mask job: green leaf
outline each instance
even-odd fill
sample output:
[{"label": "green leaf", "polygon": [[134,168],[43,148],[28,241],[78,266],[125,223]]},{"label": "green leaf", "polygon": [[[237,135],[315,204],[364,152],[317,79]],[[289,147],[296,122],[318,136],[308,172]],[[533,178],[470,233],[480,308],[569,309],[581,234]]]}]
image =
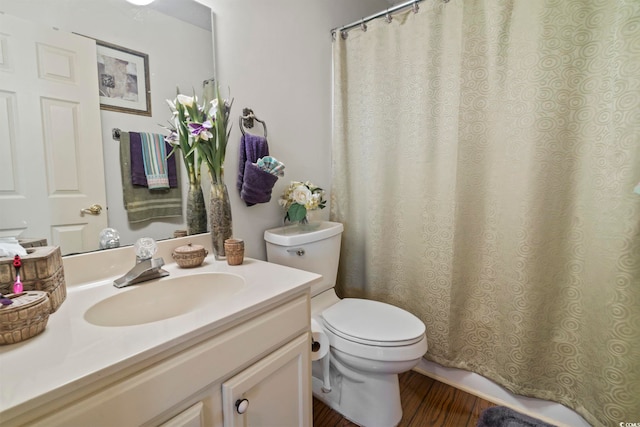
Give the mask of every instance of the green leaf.
[{"label": "green leaf", "polygon": [[293,222],[298,222],[303,220],[306,216],[307,211],[305,207],[302,205],[295,203],[293,204],[292,204],[288,210],[287,215],[290,221]]}]

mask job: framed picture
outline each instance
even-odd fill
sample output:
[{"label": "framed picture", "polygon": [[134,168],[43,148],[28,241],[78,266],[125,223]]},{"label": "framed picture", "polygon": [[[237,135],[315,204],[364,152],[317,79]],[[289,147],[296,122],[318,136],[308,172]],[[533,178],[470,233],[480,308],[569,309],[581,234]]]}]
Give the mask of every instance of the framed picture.
[{"label": "framed picture", "polygon": [[96,39],[99,90],[101,109],[140,115],[151,116],[151,108],[148,55],[101,41]]}]

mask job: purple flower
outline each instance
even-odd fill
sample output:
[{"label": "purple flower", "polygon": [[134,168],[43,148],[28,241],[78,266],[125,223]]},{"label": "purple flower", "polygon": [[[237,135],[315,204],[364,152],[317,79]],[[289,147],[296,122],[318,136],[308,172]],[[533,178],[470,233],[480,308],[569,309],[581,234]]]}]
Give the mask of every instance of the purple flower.
[{"label": "purple flower", "polygon": [[203,123],[189,123],[188,125],[190,132],[190,136],[198,137],[204,140],[207,140],[213,136],[209,129],[213,128],[212,122],[208,120]]},{"label": "purple flower", "polygon": [[179,139],[178,135],[176,131],[172,130],[170,134],[169,135],[164,137],[165,141],[170,144],[173,145],[178,145],[179,143]]}]

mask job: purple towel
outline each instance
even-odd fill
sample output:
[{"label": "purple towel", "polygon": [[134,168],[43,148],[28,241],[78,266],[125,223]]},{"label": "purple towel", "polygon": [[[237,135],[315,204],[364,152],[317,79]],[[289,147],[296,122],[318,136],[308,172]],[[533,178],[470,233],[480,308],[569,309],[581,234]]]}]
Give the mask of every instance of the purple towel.
[{"label": "purple towel", "polygon": [[245,162],[245,163],[243,184],[241,190],[240,196],[247,206],[251,206],[260,203],[265,203],[270,201],[272,189],[278,177],[262,170],[257,166],[249,161]]},{"label": "purple towel", "polygon": [[[131,176],[133,185],[148,187],[148,184],[144,168],[144,164],[142,150],[142,142],[140,134],[136,132],[130,132],[130,145],[131,167]],[[168,158],[167,159],[167,170],[170,188],[177,188],[178,184],[176,164],[175,160],[176,154],[175,154]],[[173,148],[170,144],[166,143],[166,152],[170,153]]]},{"label": "purple towel", "polygon": [[256,163],[258,159],[269,155],[269,150],[268,143],[265,137],[246,133],[242,136],[240,144],[239,162],[237,186],[238,190],[242,191],[245,171],[245,165],[247,162],[252,163]]}]

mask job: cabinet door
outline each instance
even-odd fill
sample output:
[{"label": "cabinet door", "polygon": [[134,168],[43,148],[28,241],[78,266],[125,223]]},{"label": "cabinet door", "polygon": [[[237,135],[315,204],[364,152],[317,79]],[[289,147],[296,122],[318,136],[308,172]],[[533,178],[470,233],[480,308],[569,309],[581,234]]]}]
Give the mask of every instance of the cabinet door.
[{"label": "cabinet door", "polygon": [[297,338],[278,350],[243,371],[226,382],[222,386],[224,427],[271,426],[303,427],[312,425],[311,402],[310,342],[308,333]]},{"label": "cabinet door", "polygon": [[203,402],[198,402],[166,422],[160,425],[159,427],[204,427]]}]

